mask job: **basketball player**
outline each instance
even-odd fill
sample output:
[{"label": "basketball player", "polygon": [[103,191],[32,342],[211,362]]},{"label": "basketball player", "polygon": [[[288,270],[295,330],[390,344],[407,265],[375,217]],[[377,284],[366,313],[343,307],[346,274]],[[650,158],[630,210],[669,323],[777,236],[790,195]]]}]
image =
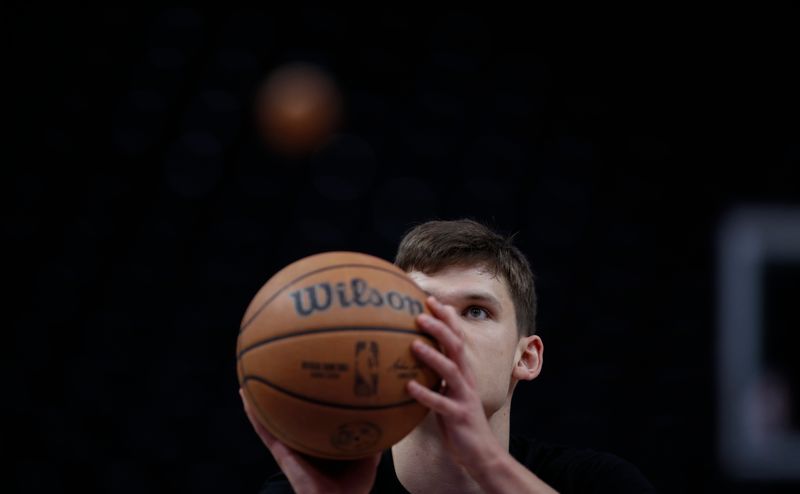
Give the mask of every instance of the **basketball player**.
[{"label": "basketball player", "polygon": [[541,338],[535,334],[536,299],[531,270],[525,257],[509,240],[472,220],[427,222],[414,228],[401,240],[395,262],[430,296],[427,301],[433,317],[423,314],[418,319],[419,326],[441,343],[442,353],[421,344],[412,344],[412,351],[443,378],[445,384],[437,393],[411,380],[407,392],[433,412],[405,438],[384,453],[354,461],[322,461],[308,458],[289,449],[258,423],[246,399],[243,404],[250,421],[282,470],[267,481],[262,492],[334,493],[398,492],[427,493],[629,493],[655,492],[650,484],[633,465],[613,455],[586,450],[570,449],[510,435],[510,408],[513,392],[518,382],[535,379],[542,369],[544,345]]}]

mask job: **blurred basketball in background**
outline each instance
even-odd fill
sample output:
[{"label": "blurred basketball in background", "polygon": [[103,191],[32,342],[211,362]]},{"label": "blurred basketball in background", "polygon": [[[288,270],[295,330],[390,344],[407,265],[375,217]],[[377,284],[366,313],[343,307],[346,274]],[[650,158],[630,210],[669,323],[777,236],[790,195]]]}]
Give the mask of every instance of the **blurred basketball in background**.
[{"label": "blurred basketball in background", "polygon": [[258,93],[256,115],[259,132],[267,144],[277,152],[288,155],[297,156],[310,154],[318,149],[329,139],[340,123],[342,108],[341,96],[337,86],[329,74],[315,65],[297,62],[285,65],[274,70],[263,83]]},{"label": "blurred basketball in background", "polygon": [[287,266],[270,278],[254,297],[244,315],[237,345],[237,366],[240,385],[263,425],[289,447],[313,456],[335,459],[349,459],[367,456],[392,446],[421,422],[429,410],[406,393],[406,382],[413,379],[432,389],[439,387],[439,378],[412,355],[410,345],[415,339],[436,347],[435,341],[416,326],[416,316],[423,312],[429,313],[425,303],[426,294],[400,269],[383,259],[356,252],[326,252],[301,259]]}]

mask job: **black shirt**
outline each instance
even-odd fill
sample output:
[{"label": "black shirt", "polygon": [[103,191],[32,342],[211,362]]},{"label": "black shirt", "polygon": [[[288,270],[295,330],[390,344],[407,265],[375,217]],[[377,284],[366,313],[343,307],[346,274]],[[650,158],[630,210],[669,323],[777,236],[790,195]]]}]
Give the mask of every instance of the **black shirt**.
[{"label": "black shirt", "polygon": [[[509,451],[514,458],[533,472],[541,479],[561,494],[600,494],[655,493],[654,488],[634,465],[612,454],[545,443],[517,436],[511,436]],[[377,472],[376,480],[371,492],[381,494],[406,494],[407,492],[397,478],[390,449],[383,453]],[[262,488],[261,494],[281,494],[294,492],[285,476],[280,472],[269,478]]]}]

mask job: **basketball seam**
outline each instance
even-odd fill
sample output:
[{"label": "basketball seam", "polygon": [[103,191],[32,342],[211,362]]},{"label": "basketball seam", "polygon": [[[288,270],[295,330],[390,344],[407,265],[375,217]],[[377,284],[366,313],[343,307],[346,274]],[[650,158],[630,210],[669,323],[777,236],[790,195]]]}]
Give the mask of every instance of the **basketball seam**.
[{"label": "basketball seam", "polygon": [[289,287],[301,280],[309,276],[326,271],[346,267],[346,268],[353,267],[375,269],[395,276],[417,288],[419,288],[412,280],[405,275],[388,269],[366,264],[337,264],[339,265],[329,266],[305,273],[289,282],[284,285],[279,289],[267,300],[258,308],[251,318],[246,321],[241,327],[239,332],[241,334],[276,297]]},{"label": "basketball seam", "polygon": [[241,357],[246,353],[260,346],[279,340],[312,334],[346,331],[373,331],[397,333],[410,334],[428,339],[433,341],[432,337],[428,335],[412,329],[408,329],[376,326],[341,326],[337,327],[327,327],[310,329],[272,337],[258,341],[239,351],[236,359],[241,361]]},{"label": "basketball seam", "polygon": [[346,409],[351,410],[378,410],[400,407],[419,402],[412,398],[405,401],[382,405],[349,405],[325,401],[309,397],[302,394],[291,391],[275,384],[259,376],[251,375],[244,375],[242,381],[246,384],[248,380],[252,380],[259,382],[291,397],[315,404],[332,408]]}]

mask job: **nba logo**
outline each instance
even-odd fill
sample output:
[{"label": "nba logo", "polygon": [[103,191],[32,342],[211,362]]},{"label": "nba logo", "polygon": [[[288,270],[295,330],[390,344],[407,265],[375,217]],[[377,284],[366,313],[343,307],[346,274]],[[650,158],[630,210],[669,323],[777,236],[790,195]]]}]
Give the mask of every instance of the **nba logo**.
[{"label": "nba logo", "polygon": [[355,375],[354,392],[356,396],[361,396],[366,397],[375,395],[378,390],[378,367],[379,363],[378,354],[378,343],[374,341],[357,341],[355,349]]}]

